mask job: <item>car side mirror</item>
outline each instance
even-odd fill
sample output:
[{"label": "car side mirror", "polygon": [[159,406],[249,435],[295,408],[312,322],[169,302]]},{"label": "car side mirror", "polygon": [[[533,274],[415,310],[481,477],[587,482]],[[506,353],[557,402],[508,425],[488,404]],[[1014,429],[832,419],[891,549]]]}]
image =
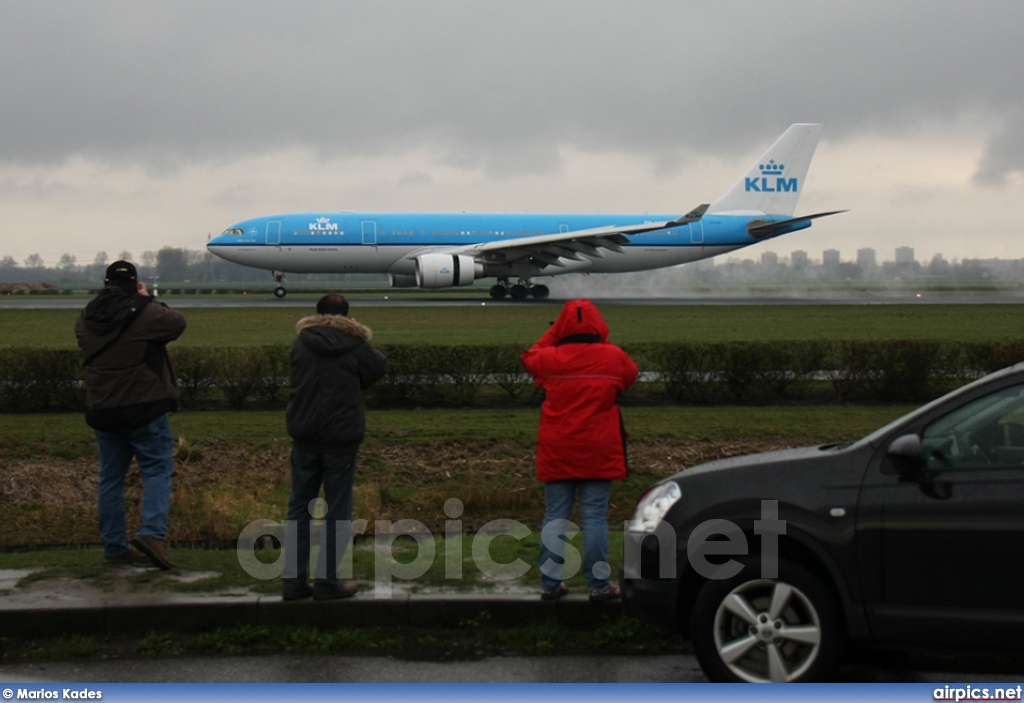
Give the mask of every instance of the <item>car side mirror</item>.
[{"label": "car side mirror", "polygon": [[925,465],[923,448],[921,438],[916,434],[906,434],[898,437],[891,442],[887,451],[887,456],[891,458],[902,476],[907,477],[915,474]]}]

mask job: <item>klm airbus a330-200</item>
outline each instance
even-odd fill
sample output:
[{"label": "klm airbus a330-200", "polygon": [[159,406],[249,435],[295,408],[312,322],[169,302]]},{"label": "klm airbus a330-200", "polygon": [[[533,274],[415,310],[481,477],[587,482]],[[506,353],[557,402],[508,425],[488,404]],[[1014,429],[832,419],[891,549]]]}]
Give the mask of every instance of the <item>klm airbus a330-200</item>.
[{"label": "klm airbus a330-200", "polygon": [[393,286],[432,289],[469,285],[480,278],[497,278],[489,293],[493,299],[547,298],[550,288],[533,280],[568,273],[625,273],[663,268],[717,256],[770,238],[810,227],[812,220],[842,211],[793,216],[821,130],[820,124],[793,124],[718,201],[696,207],[685,214],[534,214],[318,212],[265,216],[238,222],[207,243],[208,251],[226,260],[271,271],[278,283],[275,296],[285,297],[284,273],[387,273]]}]

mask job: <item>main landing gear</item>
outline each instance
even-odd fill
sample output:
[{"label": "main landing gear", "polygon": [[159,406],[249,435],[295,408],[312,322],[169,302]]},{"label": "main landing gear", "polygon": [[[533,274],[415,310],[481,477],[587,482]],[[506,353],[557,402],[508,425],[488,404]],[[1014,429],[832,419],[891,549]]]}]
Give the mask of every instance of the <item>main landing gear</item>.
[{"label": "main landing gear", "polygon": [[489,293],[493,300],[501,300],[508,296],[515,300],[525,300],[530,297],[539,300],[548,298],[550,291],[548,287],[544,285],[531,285],[528,280],[520,279],[515,285],[509,286],[507,279],[499,279],[498,283],[491,287]]},{"label": "main landing gear", "polygon": [[283,284],[285,276],[283,272],[279,271],[273,271],[273,277],[278,283],[278,284],[274,291],[275,298],[282,299],[286,296],[287,292]]}]

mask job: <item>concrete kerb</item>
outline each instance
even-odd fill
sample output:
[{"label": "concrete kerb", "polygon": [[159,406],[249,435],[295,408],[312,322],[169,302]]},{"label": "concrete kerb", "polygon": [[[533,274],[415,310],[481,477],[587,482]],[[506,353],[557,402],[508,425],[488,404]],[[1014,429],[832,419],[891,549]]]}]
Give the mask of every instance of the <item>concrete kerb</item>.
[{"label": "concrete kerb", "polygon": [[395,593],[389,598],[374,598],[371,590],[347,600],[284,602],[280,596],[242,595],[223,596],[211,595],[184,596],[160,594],[134,595],[129,598],[99,598],[91,602],[20,604],[6,603],[0,596],[0,629],[5,636],[37,638],[71,634],[144,634],[150,632],[202,632],[239,625],[300,626],[327,628],[385,626],[425,628],[434,627],[454,627],[485,617],[489,623],[511,625],[548,621],[571,625],[591,624],[603,615],[621,612],[621,600],[592,605],[586,594],[569,595],[557,601],[545,603],[535,594],[432,594],[424,595]]}]

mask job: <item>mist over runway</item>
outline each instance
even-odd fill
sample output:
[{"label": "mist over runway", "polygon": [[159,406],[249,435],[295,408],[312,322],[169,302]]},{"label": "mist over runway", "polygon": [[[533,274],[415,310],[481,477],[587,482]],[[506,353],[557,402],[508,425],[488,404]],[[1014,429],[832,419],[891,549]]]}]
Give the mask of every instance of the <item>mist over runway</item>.
[{"label": "mist over runway", "polygon": [[[1024,304],[1024,296],[1005,294],[912,294],[879,296],[871,295],[813,295],[794,297],[774,295],[645,297],[633,298],[592,296],[552,297],[546,300],[508,301],[491,301],[482,290],[481,298],[463,297],[419,296],[367,295],[363,293],[346,293],[353,305],[360,307],[415,307],[542,306],[559,307],[575,297],[586,297],[599,306],[617,305],[636,306],[746,306],[897,305],[1009,305]],[[277,299],[269,292],[234,296],[192,296],[166,295],[157,299],[177,308],[313,308],[320,294],[291,293],[286,299]],[[83,309],[90,298],[1,296],[0,309]]]}]

